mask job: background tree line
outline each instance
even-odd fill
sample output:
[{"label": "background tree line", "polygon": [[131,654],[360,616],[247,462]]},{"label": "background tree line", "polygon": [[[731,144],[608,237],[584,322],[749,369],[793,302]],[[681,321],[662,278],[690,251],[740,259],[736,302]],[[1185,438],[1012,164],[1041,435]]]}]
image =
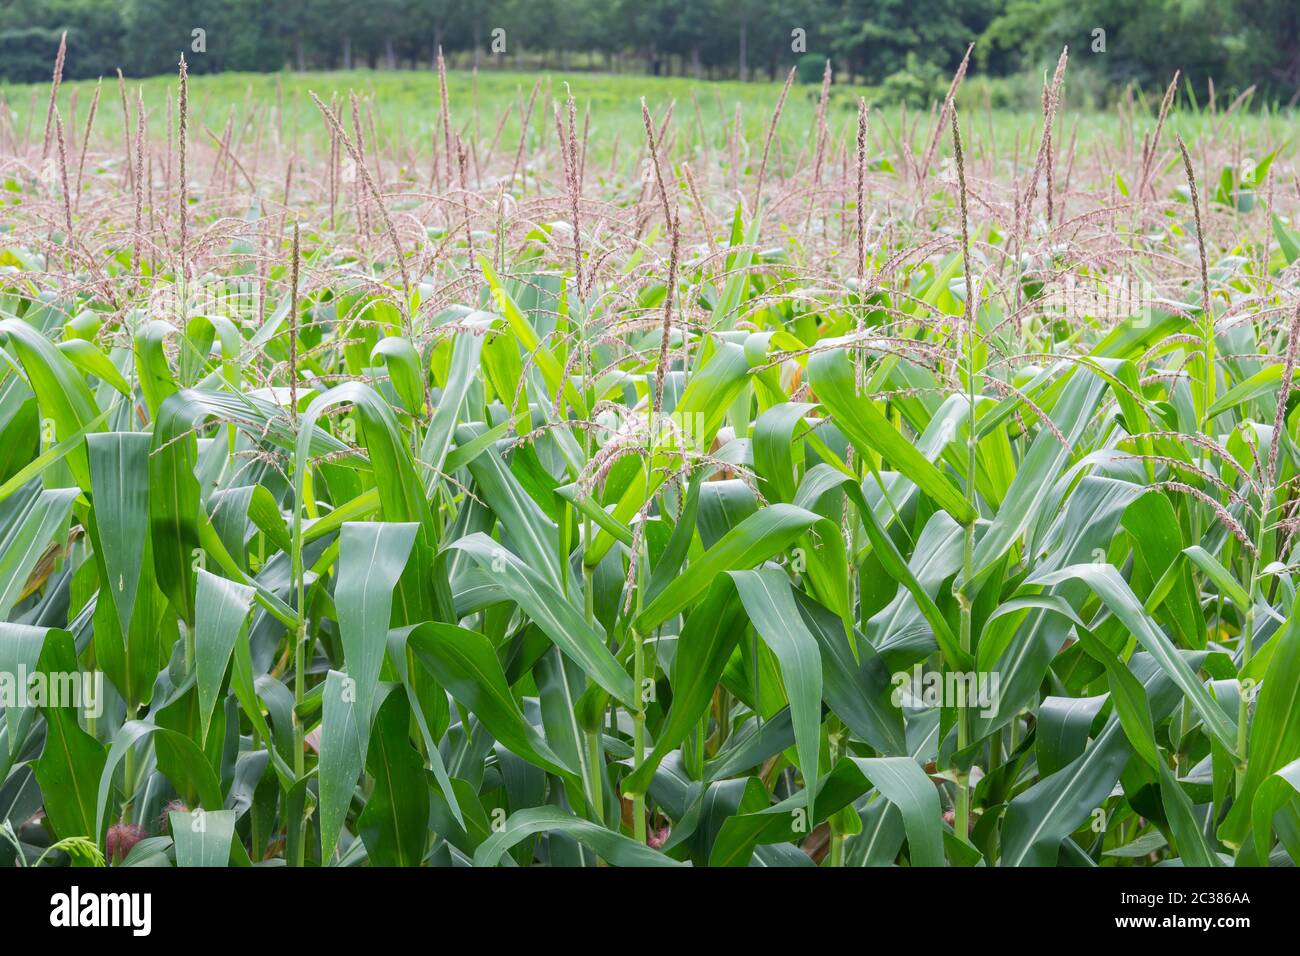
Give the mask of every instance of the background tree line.
[{"label": "background tree line", "polygon": [[[454,65],[517,69],[562,68],[739,79],[774,78],[807,56],[801,79],[817,83],[825,56],[833,57],[838,77],[924,97],[953,71],[970,41],[977,41],[975,67],[988,77],[1040,72],[1067,43],[1075,54],[1071,69],[1091,67],[1101,87],[1114,91],[1130,82],[1161,87],[1179,66],[1198,95],[1212,79],[1223,94],[1257,83],[1268,100],[1293,101],[1300,86],[1300,5],[1294,0],[1009,0],[371,0],[363,5],[347,0],[0,0],[0,79],[18,82],[47,80],[61,32],[69,34],[65,76],[72,79],[111,75],[118,67],[133,77],[171,72],[180,52],[186,52],[193,72],[429,67],[439,45]],[[1104,29],[1105,52],[1094,51],[1097,28]],[[204,52],[194,52],[194,29],[202,29]],[[791,32],[805,30],[801,45]]]}]

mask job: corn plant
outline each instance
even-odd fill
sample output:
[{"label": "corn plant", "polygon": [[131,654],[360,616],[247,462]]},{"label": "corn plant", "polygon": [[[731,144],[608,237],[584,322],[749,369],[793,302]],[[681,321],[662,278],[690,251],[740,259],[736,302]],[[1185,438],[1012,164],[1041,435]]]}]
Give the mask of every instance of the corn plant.
[{"label": "corn plant", "polygon": [[1204,186],[1220,120],[1163,104],[1158,116],[1126,115],[1117,144],[1062,143],[1062,56],[1028,161],[955,103],[965,63],[929,131],[853,102],[837,117],[829,68],[808,130],[782,125],[788,80],[761,139],[641,104],[644,141],[618,151],[561,91],[520,96],[518,145],[503,144],[443,93],[432,116],[379,142],[368,98],[312,96],[315,123],[291,134],[267,111],[196,129],[184,66],[166,106],[123,93],[119,132],[96,139],[93,110],[81,140],[51,94],[48,130],[2,118],[6,229],[0,233],[0,703],[0,807],[5,862],[131,865],[1006,866],[1262,865],[1300,860],[1300,619],[1295,608],[1297,265],[1294,199],[1273,188],[1272,127],[1239,140],[1214,192]]}]

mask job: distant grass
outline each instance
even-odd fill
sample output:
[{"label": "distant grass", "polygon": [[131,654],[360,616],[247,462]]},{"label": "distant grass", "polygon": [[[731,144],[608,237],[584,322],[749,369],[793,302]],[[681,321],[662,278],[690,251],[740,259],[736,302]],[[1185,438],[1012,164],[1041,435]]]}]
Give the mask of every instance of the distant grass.
[{"label": "distant grass", "polygon": [[[591,109],[591,143],[608,151],[616,138],[623,144],[642,141],[640,99],[644,96],[657,115],[674,99],[678,135],[698,136],[691,93],[695,89],[705,130],[719,142],[725,142],[739,103],[746,138],[761,140],[781,85],[777,83],[699,82],[690,79],[584,73],[527,73],[484,71],[475,75],[465,71],[449,73],[452,116],[457,130],[472,137],[476,123],[479,140],[491,142],[502,110],[513,109],[500,138],[512,147],[518,142],[519,112],[539,76],[542,83],[530,125],[536,131],[543,120],[552,135],[551,99],[564,97],[567,82],[581,109]],[[284,135],[318,136],[324,126],[307,94],[311,90],[327,101],[335,92],[344,98],[351,90],[374,105],[378,130],[385,139],[426,143],[440,122],[438,78],[432,70],[395,72],[359,70],[349,72],[203,75],[191,77],[191,114],[209,128],[219,132],[233,108],[243,118],[249,103],[282,108]],[[791,92],[784,125],[788,146],[802,140],[815,114],[818,85],[801,85]],[[34,109],[33,126],[43,125],[48,85],[0,85],[0,91],[16,114],[20,130]],[[175,92],[174,77],[127,81],[133,98],[135,88],[142,85],[152,130],[165,130],[165,98]],[[116,78],[106,78],[96,129],[121,134],[121,110]],[[79,129],[95,85],[91,80],[64,84],[59,100],[66,116],[71,91],[77,89]],[[835,99],[844,123],[851,121],[855,95],[847,88],[836,88]]]},{"label": "distant grass", "polygon": [[[500,149],[513,150],[519,141],[519,113],[538,77],[542,84],[530,123],[530,149],[554,140],[551,101],[564,98],[567,83],[577,100],[579,112],[591,110],[590,162],[605,165],[618,148],[621,165],[643,142],[639,101],[643,96],[657,118],[675,100],[674,130],[683,143],[698,147],[702,131],[712,149],[726,149],[739,104],[744,142],[760,151],[781,84],[769,82],[699,81],[689,78],[551,71],[536,73],[484,70],[476,74],[453,70],[449,75],[452,116],[456,130],[485,149],[495,137],[502,111],[510,110],[500,134]],[[440,121],[438,76],[427,68],[420,71],[354,71],[260,74],[235,73],[191,76],[191,127],[196,137],[209,141],[203,127],[219,135],[232,113],[245,123],[250,105],[283,112],[277,123],[279,135],[308,151],[324,141],[324,125],[307,95],[312,90],[325,100],[354,91],[374,110],[376,127],[385,144],[425,151]],[[835,85],[832,90],[830,124],[838,140],[853,126],[858,95],[873,103],[872,140],[891,156],[901,123],[906,119],[915,152],[924,152],[929,134],[929,117],[896,105],[880,106],[877,88]],[[979,85],[969,84],[958,104],[981,113],[969,132],[971,154],[979,158],[992,144],[1001,156],[1028,140],[1041,121],[1037,111],[985,109]],[[789,161],[810,143],[820,84],[797,83],[787,101],[779,131],[780,147]],[[20,132],[30,123],[39,137],[45,116],[49,85],[0,84],[0,92]],[[1292,134],[1295,112],[1257,113],[1235,116],[1232,128],[1246,143],[1280,143]],[[1127,124],[1114,112],[1083,113],[1071,105],[1061,149],[1065,150],[1072,125],[1085,124],[1078,135],[1119,146]],[[137,86],[143,89],[152,137],[166,135],[166,98],[175,95],[175,78],[165,76],[127,82],[132,103]],[[122,117],[116,77],[106,77],[95,129],[100,136],[121,137]],[[73,90],[77,95],[76,136],[81,136],[95,81],[63,83],[58,100],[67,124]],[[1186,109],[1170,114],[1169,127],[1190,140],[1215,128],[1209,112]]]}]

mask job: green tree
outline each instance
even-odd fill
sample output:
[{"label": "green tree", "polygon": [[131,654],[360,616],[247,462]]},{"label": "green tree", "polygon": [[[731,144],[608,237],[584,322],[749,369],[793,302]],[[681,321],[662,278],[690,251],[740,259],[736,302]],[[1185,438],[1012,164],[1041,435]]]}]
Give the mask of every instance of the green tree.
[{"label": "green tree", "polygon": [[853,73],[869,83],[880,83],[893,74],[907,70],[909,52],[923,62],[936,65],[949,72],[956,69],[969,43],[977,39],[993,18],[1000,5],[994,0],[846,0],[840,7],[839,23],[832,45],[836,53],[847,60]]}]

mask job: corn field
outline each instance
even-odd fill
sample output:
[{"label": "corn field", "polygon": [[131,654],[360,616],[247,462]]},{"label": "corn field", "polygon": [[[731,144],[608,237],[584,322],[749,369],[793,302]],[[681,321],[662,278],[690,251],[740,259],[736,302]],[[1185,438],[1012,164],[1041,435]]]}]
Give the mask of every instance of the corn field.
[{"label": "corn field", "polygon": [[559,83],[523,86],[506,114],[450,97],[447,74],[429,76],[425,109],[379,135],[376,98],[318,86],[289,130],[283,103],[224,104],[216,125],[195,119],[184,63],[165,97],[149,102],[123,81],[78,85],[79,118],[59,80],[0,116],[0,859],[12,866],[1269,866],[1300,861],[1300,622],[1296,604],[1298,419],[1292,394],[1300,335],[1300,183],[1284,117],[1248,117],[1240,103],[1202,105],[1129,99],[1099,136],[1064,109],[1069,74],[1063,53],[1031,132],[1010,139],[957,97],[966,64],[930,115],[872,109],[833,84],[775,87],[761,118],[648,97],[617,137]]}]

